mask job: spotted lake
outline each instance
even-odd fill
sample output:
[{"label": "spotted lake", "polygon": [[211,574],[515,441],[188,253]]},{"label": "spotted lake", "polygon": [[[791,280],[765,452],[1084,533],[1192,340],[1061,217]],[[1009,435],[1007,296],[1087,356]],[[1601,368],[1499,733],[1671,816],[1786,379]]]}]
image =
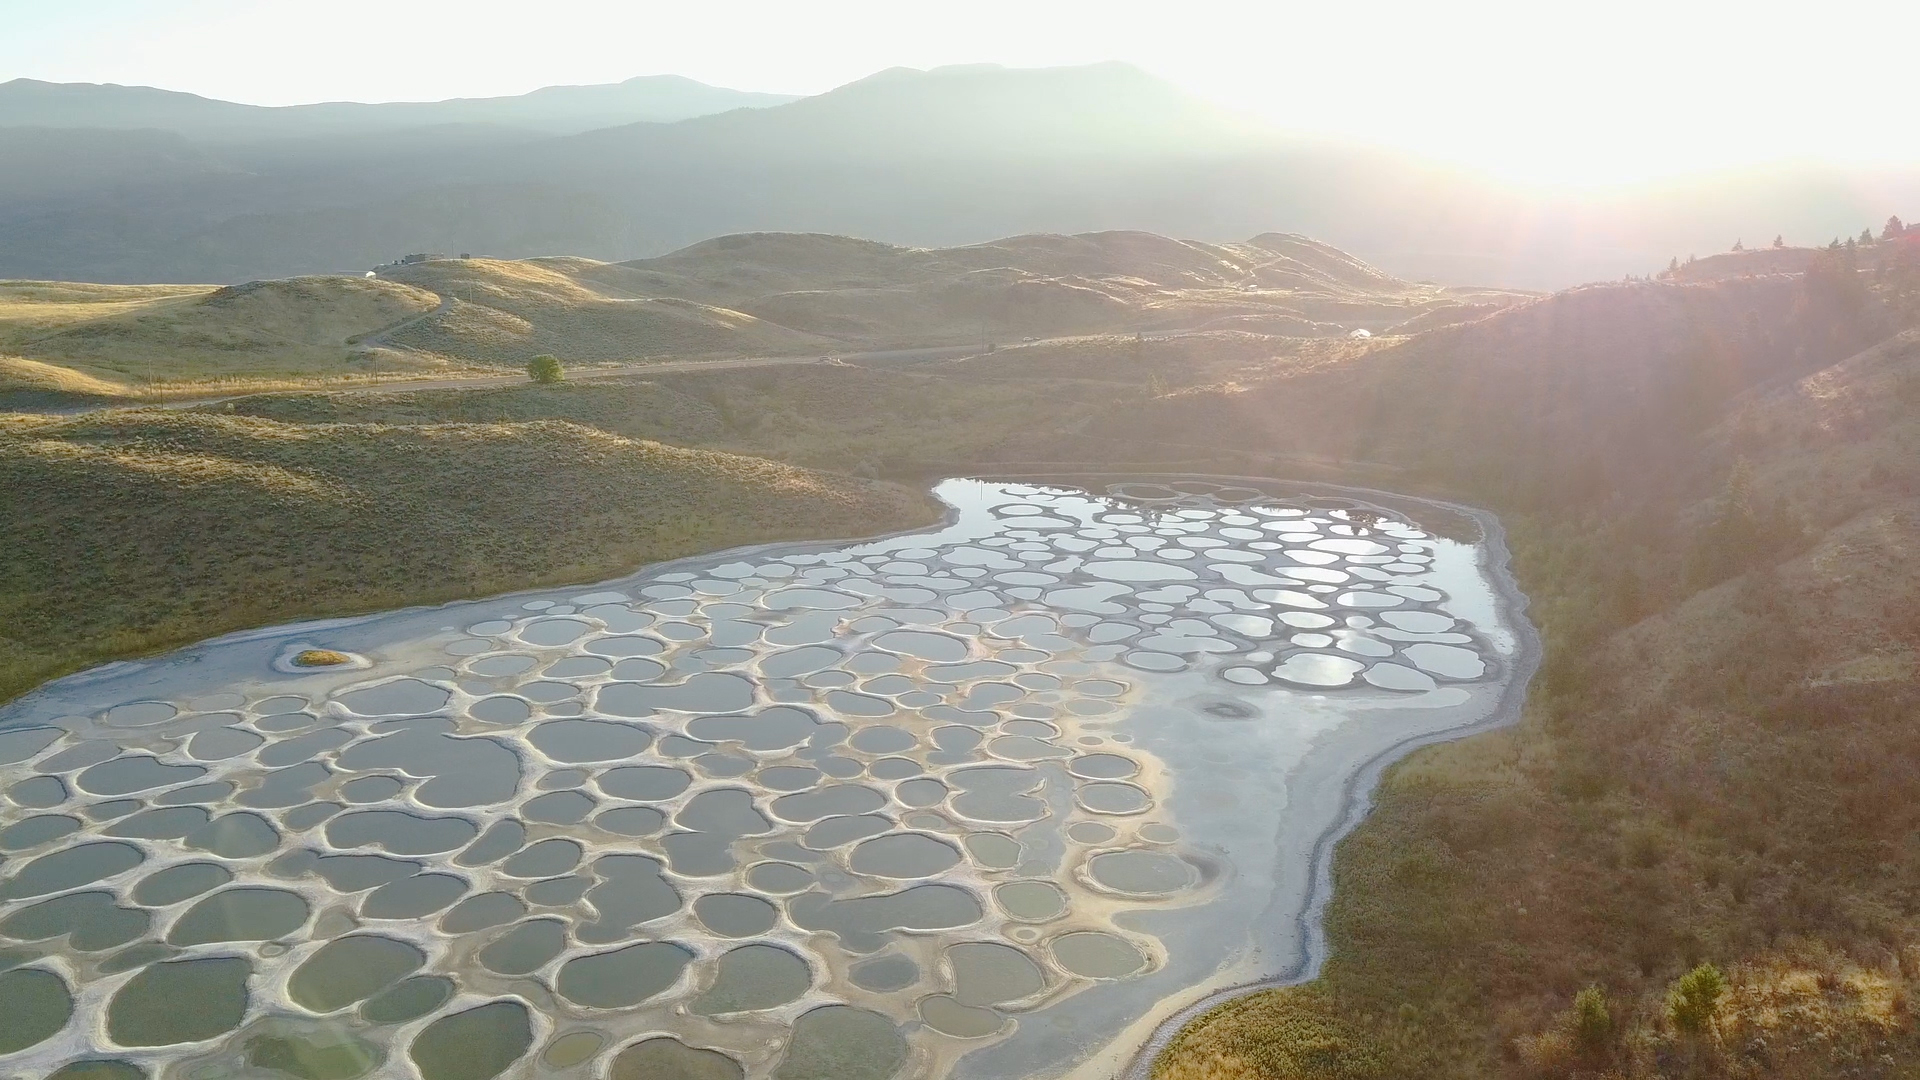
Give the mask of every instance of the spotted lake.
[{"label": "spotted lake", "polygon": [[[944,528],[850,545],[778,545],[668,564],[604,585],[233,635],[145,663],[115,665],[50,684],[0,713],[0,1077],[610,1077],[625,1080],[882,1080],[889,1077],[1111,1076],[1180,1007],[1222,989],[1312,969],[1331,841],[1355,820],[1379,767],[1406,747],[1500,720],[1531,664],[1532,636],[1511,599],[1495,525],[1462,510],[1393,497],[1161,478],[1046,485],[950,480],[936,490],[952,509]],[[306,649],[336,650],[348,663],[304,669],[294,659]]]}]

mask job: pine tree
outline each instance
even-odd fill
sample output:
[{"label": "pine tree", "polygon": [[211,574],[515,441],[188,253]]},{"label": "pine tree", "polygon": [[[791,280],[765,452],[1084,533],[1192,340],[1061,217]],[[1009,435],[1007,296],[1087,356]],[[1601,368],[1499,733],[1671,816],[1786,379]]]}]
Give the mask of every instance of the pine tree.
[{"label": "pine tree", "polygon": [[1742,239],[1737,239],[1731,250],[1735,252],[1745,251]]},{"label": "pine tree", "polygon": [[1900,218],[1896,216],[1890,216],[1886,223],[1881,236],[1882,240],[1890,240],[1902,236],[1906,230]]},{"label": "pine tree", "polygon": [[1675,982],[1669,990],[1667,1004],[1669,1017],[1675,1028],[1686,1034],[1697,1034],[1705,1031],[1716,1015],[1721,998],[1727,990],[1727,983],[1721,972],[1711,964],[1703,963]]},{"label": "pine tree", "polygon": [[1676,255],[1670,261],[1668,269],[1669,274],[1678,271],[1680,264]]},{"label": "pine tree", "polygon": [[1774,249],[1782,249],[1785,247],[1784,240],[1782,235],[1776,235],[1772,245]]},{"label": "pine tree", "polygon": [[1858,239],[1859,243],[1864,245],[1874,243],[1874,238],[1871,229],[1863,229]]}]

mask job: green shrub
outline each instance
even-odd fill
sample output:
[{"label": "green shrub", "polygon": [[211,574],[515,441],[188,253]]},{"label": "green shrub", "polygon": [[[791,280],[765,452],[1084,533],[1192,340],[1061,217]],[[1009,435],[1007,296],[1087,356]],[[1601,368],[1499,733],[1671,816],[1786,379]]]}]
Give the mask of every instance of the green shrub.
[{"label": "green shrub", "polygon": [[564,377],[564,370],[558,358],[550,354],[541,354],[532,358],[527,367],[528,373],[533,382],[541,384],[554,384],[562,381]]},{"label": "green shrub", "polygon": [[1611,1040],[1613,1022],[1604,991],[1600,986],[1589,986],[1578,993],[1574,999],[1571,1012],[1571,1030],[1576,1045],[1583,1052],[1591,1054],[1604,1049]]},{"label": "green shrub", "polygon": [[1715,1016],[1719,1002],[1726,989],[1726,981],[1719,969],[1709,963],[1702,963],[1675,982],[1669,991],[1667,998],[1668,1015],[1676,1029],[1686,1034],[1697,1034],[1706,1030]]}]

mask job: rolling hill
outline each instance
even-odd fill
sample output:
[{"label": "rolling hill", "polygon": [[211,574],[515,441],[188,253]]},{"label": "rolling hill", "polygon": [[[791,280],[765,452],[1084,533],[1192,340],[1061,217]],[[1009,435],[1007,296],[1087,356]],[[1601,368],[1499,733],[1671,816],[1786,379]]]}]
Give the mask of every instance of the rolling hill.
[{"label": "rolling hill", "polygon": [[434,310],[440,300],[434,294],[395,282],[352,277],[311,277],[228,286],[106,286],[50,282],[0,282],[0,358],[9,358],[0,381],[0,394],[71,391],[84,396],[118,388],[251,383],[408,371],[447,366],[439,358],[390,350],[352,352],[355,340]]},{"label": "rolling hill", "polygon": [[779,324],[851,344],[981,343],[1027,336],[1238,328],[1311,336],[1364,326],[1376,330],[1427,309],[1463,303],[1470,292],[1417,285],[1394,278],[1339,250],[1296,236],[1268,234],[1238,244],[1208,244],[1134,232],[1026,236],[957,248],[913,249],[819,234],[747,234],[706,241],[663,257],[586,272],[614,286],[723,304]]},{"label": "rolling hill", "polygon": [[440,258],[383,267],[378,277],[308,276],[227,286],[119,286],[0,282],[0,355],[17,357],[0,389],[18,400],[51,401],[70,383],[76,400],[107,392],[177,394],[193,386],[229,388],[518,368],[547,352],[570,364],[807,355],[924,346],[988,347],[1072,335],[1237,332],[1278,339],[1341,336],[1359,327],[1376,332],[1464,307],[1487,311],[1525,298],[1511,291],[1443,288],[1401,281],[1337,249],[1297,236],[1269,234],[1222,246],[1140,233],[1018,236],[961,248],[915,249],[826,234],[762,234],[719,237],[657,259],[613,264],[575,256],[528,259]]},{"label": "rolling hill", "polygon": [[672,296],[608,295],[577,275],[601,265],[588,260],[554,259],[513,262],[470,259],[425,261],[385,271],[383,277],[435,292],[448,302],[442,310],[384,337],[386,344],[451,358],[518,365],[541,353],[555,353],[570,361],[631,361],[663,356],[782,354],[815,351],[832,344],[816,336],[734,310]]}]

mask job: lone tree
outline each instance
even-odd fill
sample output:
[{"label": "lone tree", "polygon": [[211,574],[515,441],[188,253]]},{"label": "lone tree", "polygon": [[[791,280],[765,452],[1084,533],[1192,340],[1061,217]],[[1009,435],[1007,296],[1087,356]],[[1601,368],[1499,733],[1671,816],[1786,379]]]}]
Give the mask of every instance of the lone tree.
[{"label": "lone tree", "polygon": [[1781,249],[1785,247],[1783,235],[1776,235],[1771,246],[1776,249]]},{"label": "lone tree", "polygon": [[1699,1034],[1707,1029],[1717,1012],[1720,1000],[1727,988],[1726,980],[1718,968],[1709,963],[1702,963],[1675,982],[1670,989],[1667,998],[1668,1015],[1675,1028],[1686,1034]]},{"label": "lone tree", "polygon": [[1859,243],[1863,245],[1874,243],[1874,238],[1870,229],[1863,229],[1859,237]]},{"label": "lone tree", "polygon": [[550,354],[542,354],[534,357],[527,365],[527,371],[532,381],[539,384],[556,384],[564,379],[564,370],[558,358]]},{"label": "lone tree", "polygon": [[1885,225],[1881,237],[1884,241],[1901,237],[1907,229],[1898,216],[1890,216]]},{"label": "lone tree", "polygon": [[1737,239],[1731,250],[1735,252],[1740,252],[1745,250],[1744,247],[1743,240]]}]

